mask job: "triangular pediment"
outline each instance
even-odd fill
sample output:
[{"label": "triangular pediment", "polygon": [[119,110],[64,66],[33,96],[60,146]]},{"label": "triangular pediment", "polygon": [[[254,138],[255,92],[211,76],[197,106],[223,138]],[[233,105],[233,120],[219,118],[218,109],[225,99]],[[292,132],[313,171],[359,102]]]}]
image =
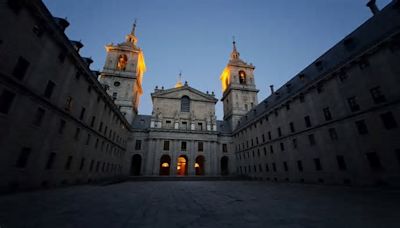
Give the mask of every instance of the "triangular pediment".
[{"label": "triangular pediment", "polygon": [[151,94],[152,98],[161,98],[176,99],[180,99],[184,96],[188,96],[191,100],[195,100],[199,101],[210,102],[216,103],[218,100],[213,95],[205,93],[186,85],[184,85],[184,86],[176,88],[167,89],[161,90],[157,90]]}]

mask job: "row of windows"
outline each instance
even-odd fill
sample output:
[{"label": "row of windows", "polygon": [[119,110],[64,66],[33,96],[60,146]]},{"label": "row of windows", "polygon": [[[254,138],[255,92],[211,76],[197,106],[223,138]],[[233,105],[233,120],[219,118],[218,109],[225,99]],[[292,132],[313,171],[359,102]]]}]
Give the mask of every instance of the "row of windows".
[{"label": "row of windows", "polygon": [[[374,103],[375,104],[379,104],[383,103],[387,101],[386,97],[383,93],[380,86],[375,86],[369,90],[370,95]],[[247,130],[251,131],[253,127],[257,129],[257,125],[262,125],[263,123],[263,119],[268,122],[268,115],[270,115],[271,114],[267,114],[264,118],[262,118],[253,124],[247,127],[234,135],[234,138],[240,137],[240,133],[243,138],[243,134],[247,134]],[[359,105],[358,100],[356,96],[352,96],[347,98],[347,103],[349,108],[351,112],[356,112],[361,110],[361,106]],[[325,121],[329,121],[333,119],[333,116],[329,107],[326,107],[322,109],[322,113],[325,120]],[[305,127],[307,128],[312,126],[311,120],[309,116],[305,116],[307,117],[304,117],[305,121]],[[286,110],[290,110],[290,105],[288,101],[284,106],[286,107]],[[300,96],[300,102],[304,104],[304,96]],[[278,116],[278,110],[276,109],[272,112],[277,116]],[[291,131],[294,132],[294,127],[291,127]],[[247,119],[247,114],[246,117]]]},{"label": "row of windows", "polygon": [[[101,167],[101,172],[121,172],[122,166],[118,164],[101,161],[95,161],[93,158],[90,162],[88,170],[90,172],[99,172]],[[32,155],[32,149],[28,147],[23,147],[19,155],[15,164],[16,168],[27,168],[29,160]],[[55,152],[51,152],[48,156],[44,169],[47,170],[52,170],[55,163],[57,154]],[[69,155],[65,161],[64,170],[71,170],[73,165],[73,155]],[[82,157],[78,163],[77,170],[82,171],[88,166],[86,158]]]},{"label": "row of windows", "polygon": [[[289,172],[290,167],[288,162],[285,160],[279,168],[277,163],[273,162],[269,164],[265,163],[264,167],[262,164],[255,165],[239,166],[240,174],[255,173],[260,172],[281,172],[279,171]],[[372,171],[380,171],[384,169],[384,168],[378,155],[376,152],[370,152],[365,154],[366,160],[369,166]],[[340,171],[344,171],[348,170],[348,166],[343,155],[336,155],[336,161],[337,169]],[[315,157],[312,161],[314,167],[314,171],[323,171],[323,167],[320,159]],[[304,165],[302,160],[297,160],[293,165],[295,169],[299,172],[305,171]],[[400,166],[400,149],[395,151],[395,155]]]},{"label": "row of windows", "polygon": [[[167,151],[170,150],[170,141],[166,140],[164,141],[163,142],[163,150]],[[135,150],[141,150],[142,146],[142,140],[136,140],[135,143]],[[205,151],[204,150],[204,143],[202,142],[197,142],[197,148],[199,152]],[[181,143],[181,149],[182,151],[186,151],[187,149],[187,142],[183,141]],[[227,144],[223,143],[222,146],[222,150],[224,153],[228,152]]]},{"label": "row of windows", "polygon": [[[22,57],[19,57],[15,66],[11,74],[16,78],[20,80],[24,78],[27,71],[30,65],[29,61]],[[0,102],[4,102],[4,106],[1,106],[0,112],[4,113],[8,113],[13,101],[15,96],[12,92],[8,91],[4,96],[2,95]],[[51,99],[52,96],[56,88],[56,84],[51,79],[47,83],[43,93],[43,96],[47,99]],[[74,104],[74,100],[71,96],[67,96],[64,107],[64,110],[68,112],[72,112],[73,104]],[[81,106],[81,110],[79,114],[79,120],[84,120],[86,112],[86,108]],[[116,125],[120,125],[122,128],[122,122],[118,119],[117,115],[114,114],[112,117]],[[111,115],[113,109],[108,107],[105,101],[104,103],[104,109],[107,114],[107,108],[109,108],[108,114]],[[95,116],[92,116],[91,123],[91,127],[94,127]],[[78,71],[75,76],[76,79],[79,80],[81,73]],[[89,94],[93,88],[89,85],[87,90]],[[98,103],[101,99],[100,95],[98,95],[97,101]],[[39,113],[44,113],[42,109]]]},{"label": "row of windows", "polygon": [[[386,112],[379,115],[381,121],[384,128],[388,130],[398,128],[397,122],[392,112]],[[260,142],[258,137],[253,138],[255,139],[246,140],[246,142],[238,143],[236,146],[236,151],[247,149],[259,144]],[[368,128],[364,119],[362,119],[354,122],[356,127],[359,134],[362,135],[368,134]],[[329,128],[328,131],[329,135],[332,140],[338,140],[338,134],[335,128]],[[309,116],[304,117],[306,127],[313,127]],[[295,133],[296,131],[294,123],[290,121],[289,125],[290,133]],[[312,133],[307,137],[309,137],[310,145],[315,145],[315,138]],[[277,127],[277,133],[278,137],[282,137],[283,135],[281,127]],[[272,140],[272,135],[271,131],[267,131],[268,140]],[[266,138],[264,134],[261,134],[262,143],[266,143]],[[292,144],[297,145],[297,142]],[[296,148],[296,146],[293,147]]]},{"label": "row of windows", "polygon": [[[0,113],[8,114],[12,104],[15,100],[16,94],[6,89],[4,89],[0,95]],[[111,140],[116,141],[114,142],[125,144],[125,140],[124,140],[114,131],[105,126],[103,132],[103,122],[100,122],[98,130]],[[33,115],[32,124],[35,126],[40,127],[44,119],[46,114],[46,110],[42,107],[38,107]],[[61,135],[64,131],[66,126],[66,120],[61,119],[59,124],[58,131]],[[80,133],[80,128],[76,128],[76,130],[74,138],[78,140]],[[83,106],[82,108],[79,119],[82,120],[84,116],[85,112],[85,108]],[[96,117],[92,116],[90,127],[94,127]]]}]

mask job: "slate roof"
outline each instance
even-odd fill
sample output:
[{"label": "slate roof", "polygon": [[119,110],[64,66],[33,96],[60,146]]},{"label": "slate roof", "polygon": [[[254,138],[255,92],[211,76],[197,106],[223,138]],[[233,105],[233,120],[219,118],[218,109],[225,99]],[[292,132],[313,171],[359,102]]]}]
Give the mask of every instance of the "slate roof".
[{"label": "slate roof", "polygon": [[377,14],[373,16],[321,56],[278,89],[274,94],[268,97],[247,113],[247,120],[246,116],[242,117],[236,129],[239,129],[256,118],[264,115],[268,112],[278,107],[284,103],[286,99],[300,92],[317,80],[337,69],[342,65],[386,38],[390,35],[400,31],[400,10],[399,3],[393,1]]},{"label": "slate roof", "polygon": [[133,129],[138,129],[143,130],[148,129],[150,128],[151,116],[152,115],[137,115],[132,122],[132,125]]}]

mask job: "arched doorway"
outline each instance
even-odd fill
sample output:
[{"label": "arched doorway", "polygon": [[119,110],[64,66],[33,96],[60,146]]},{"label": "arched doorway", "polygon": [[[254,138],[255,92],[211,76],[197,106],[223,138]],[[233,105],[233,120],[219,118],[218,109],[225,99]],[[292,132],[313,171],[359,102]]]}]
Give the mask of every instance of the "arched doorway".
[{"label": "arched doorway", "polygon": [[195,175],[203,175],[205,174],[204,165],[204,160],[205,162],[204,156],[200,155],[201,156],[197,156],[195,163]]},{"label": "arched doorway", "polygon": [[177,175],[182,176],[187,175],[188,173],[187,164],[188,166],[188,160],[186,156],[184,155],[182,155],[178,157],[177,164]]},{"label": "arched doorway", "polygon": [[137,154],[136,154],[132,156],[131,169],[131,175],[135,176],[139,176],[141,171],[141,159],[142,161],[141,155]]},{"label": "arched doorway", "polygon": [[228,161],[228,157],[227,156],[223,156],[221,159],[221,175],[228,175],[229,173]]},{"label": "arched doorway", "polygon": [[167,176],[170,175],[170,169],[171,163],[171,159],[169,155],[163,155],[160,159],[160,170],[159,175]]}]

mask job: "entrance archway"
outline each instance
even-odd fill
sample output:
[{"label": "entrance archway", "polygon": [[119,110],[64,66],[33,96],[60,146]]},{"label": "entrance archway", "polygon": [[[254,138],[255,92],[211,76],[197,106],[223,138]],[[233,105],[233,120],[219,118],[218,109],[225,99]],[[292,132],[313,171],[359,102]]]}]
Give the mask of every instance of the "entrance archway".
[{"label": "entrance archway", "polygon": [[187,175],[188,173],[187,164],[188,166],[188,160],[186,156],[184,155],[182,155],[178,157],[177,164],[177,175],[182,176]]},{"label": "entrance archway", "polygon": [[160,159],[160,170],[159,175],[166,176],[170,175],[170,173],[171,159],[169,155],[163,155]]},{"label": "entrance archway", "polygon": [[228,161],[229,161],[227,156],[223,156],[221,159],[221,175],[227,175],[229,174],[229,170]]},{"label": "entrance archway", "polygon": [[131,170],[130,174],[134,176],[139,176],[141,171],[141,159],[142,161],[141,155],[137,154],[136,154],[132,156],[131,166]]},{"label": "entrance archway", "polygon": [[204,167],[204,163],[205,159],[204,156],[200,155],[199,157],[198,155],[195,161],[195,175],[204,175],[205,173]]}]

